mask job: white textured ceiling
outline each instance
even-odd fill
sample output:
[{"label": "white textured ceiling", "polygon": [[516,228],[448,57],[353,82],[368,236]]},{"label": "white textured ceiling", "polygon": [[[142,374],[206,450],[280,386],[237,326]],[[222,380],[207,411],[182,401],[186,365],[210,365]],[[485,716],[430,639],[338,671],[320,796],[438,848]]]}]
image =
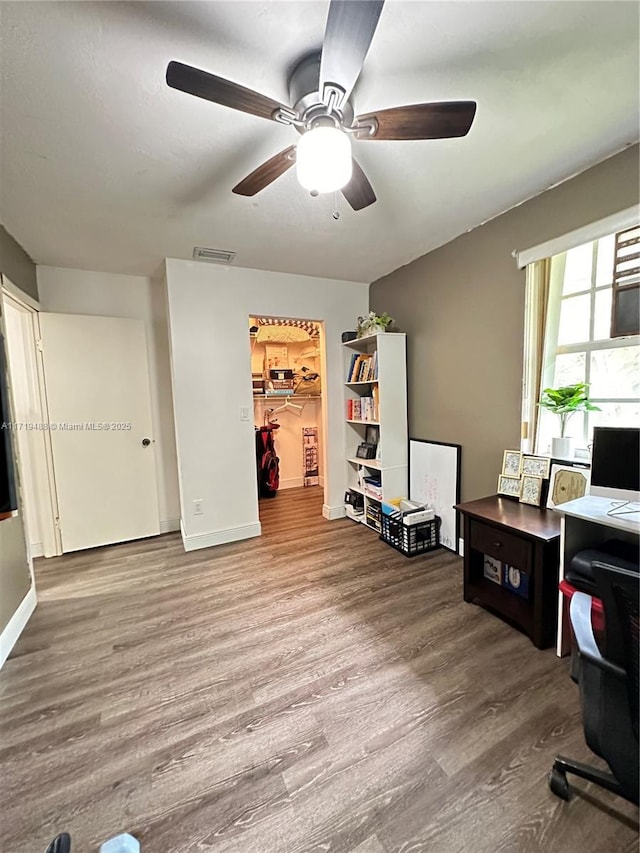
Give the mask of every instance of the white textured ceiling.
[{"label": "white textured ceiling", "polygon": [[297,183],[294,168],[253,199],[232,195],[231,188],[254,167],[298,138],[294,130],[170,90],[163,81],[167,62],[172,59],[195,65],[286,102],[288,70],[302,54],[321,46],[327,7],[326,2],[236,2],[206,3],[0,2],[2,45],[0,220],[37,263],[136,274],[154,273],[165,256],[189,258],[195,245],[234,250],[237,265],[359,281],[371,281],[609,155],[638,139],[638,4],[631,2],[387,2],[354,97],[357,112],[428,100],[474,99],[479,103],[476,121],[466,139],[416,142],[355,142],[356,155],[374,186],[379,202],[357,214],[340,198],[340,220],[332,219],[333,196],[309,197]]}]

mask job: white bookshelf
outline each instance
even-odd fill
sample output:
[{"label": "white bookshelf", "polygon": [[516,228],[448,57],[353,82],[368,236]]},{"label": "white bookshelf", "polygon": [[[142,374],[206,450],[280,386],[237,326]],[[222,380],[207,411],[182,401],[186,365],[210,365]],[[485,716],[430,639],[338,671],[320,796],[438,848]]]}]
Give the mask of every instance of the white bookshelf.
[{"label": "white bookshelf", "polygon": [[[369,496],[359,482],[359,470],[364,469],[365,475],[381,474],[382,501],[408,496],[408,435],[407,412],[406,349],[406,335],[402,333],[391,333],[387,332],[347,342],[343,345],[344,365],[344,383],[345,457],[347,469],[347,488],[364,495],[365,511],[363,515],[353,515],[350,505],[346,507],[347,516],[374,529],[378,529],[366,521],[368,505],[380,505],[381,501]],[[348,381],[348,373],[354,352],[358,354],[377,354],[377,377],[366,381]],[[347,418],[347,401],[376,396],[378,402],[375,420]],[[379,432],[378,455],[376,459],[361,459],[356,456],[358,445],[365,441],[366,431],[369,425],[376,426]]]}]

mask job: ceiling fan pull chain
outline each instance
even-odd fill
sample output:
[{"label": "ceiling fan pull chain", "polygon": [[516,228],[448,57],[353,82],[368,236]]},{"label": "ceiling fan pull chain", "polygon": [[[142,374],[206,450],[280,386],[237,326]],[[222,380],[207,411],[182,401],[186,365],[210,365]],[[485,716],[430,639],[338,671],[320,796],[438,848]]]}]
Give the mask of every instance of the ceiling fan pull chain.
[{"label": "ceiling fan pull chain", "polygon": [[334,210],[332,214],[332,218],[335,220],[339,220],[340,216],[340,213],[338,209],[338,192],[334,190]]}]

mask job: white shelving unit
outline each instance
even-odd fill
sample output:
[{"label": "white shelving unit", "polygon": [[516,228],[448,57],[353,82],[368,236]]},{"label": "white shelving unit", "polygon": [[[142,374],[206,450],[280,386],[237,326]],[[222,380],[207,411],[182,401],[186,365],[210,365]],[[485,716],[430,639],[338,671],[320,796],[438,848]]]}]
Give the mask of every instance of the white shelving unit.
[{"label": "white shelving unit", "polygon": [[[381,501],[367,494],[366,484],[363,488],[361,473],[365,476],[380,474],[383,500],[408,496],[408,444],[406,358],[406,335],[402,333],[392,333],[388,332],[350,341],[344,344],[344,377],[347,378],[353,354],[377,354],[377,377],[368,381],[345,382],[345,456],[347,468],[347,488],[364,495],[365,513],[355,516],[350,505],[346,505],[347,516],[379,532],[378,527],[367,519],[367,512],[370,506],[380,508]],[[378,402],[376,420],[347,419],[347,400],[376,396]],[[366,431],[369,425],[377,426],[379,433],[378,455],[376,459],[361,459],[356,456],[357,447],[365,441]]]}]

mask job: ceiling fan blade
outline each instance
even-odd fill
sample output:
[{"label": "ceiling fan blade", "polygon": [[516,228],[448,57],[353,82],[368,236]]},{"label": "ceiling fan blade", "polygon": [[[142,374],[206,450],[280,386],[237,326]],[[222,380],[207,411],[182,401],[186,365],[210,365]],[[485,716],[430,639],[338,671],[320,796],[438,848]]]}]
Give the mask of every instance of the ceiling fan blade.
[{"label": "ceiling fan blade", "polygon": [[467,134],[473,122],[477,106],[475,101],[454,101],[419,104],[392,108],[358,116],[354,124],[366,124],[373,121],[378,127],[373,135],[363,135],[357,137],[364,140],[414,140],[459,137]]},{"label": "ceiling fan blade", "polygon": [[348,184],[342,189],[342,193],[352,208],[357,211],[362,209],[376,202],[376,196],[372,187],[367,177],[355,159],[353,159],[353,167],[352,176]]},{"label": "ceiling fan blade", "polygon": [[325,30],[320,69],[320,94],[324,92],[324,87],[334,85],[343,90],[344,94],[337,105],[348,99],[358,78],[375,32],[385,0],[331,0]]},{"label": "ceiling fan blade", "polygon": [[262,164],[232,189],[233,193],[245,196],[253,196],[265,188],[288,170],[295,163],[295,145],[291,145]]},{"label": "ceiling fan blade", "polygon": [[170,87],[209,101],[263,118],[275,120],[275,115],[280,111],[295,116],[294,112],[288,107],[270,98],[225,79],[188,65],[172,60],[167,67],[166,82]]}]

